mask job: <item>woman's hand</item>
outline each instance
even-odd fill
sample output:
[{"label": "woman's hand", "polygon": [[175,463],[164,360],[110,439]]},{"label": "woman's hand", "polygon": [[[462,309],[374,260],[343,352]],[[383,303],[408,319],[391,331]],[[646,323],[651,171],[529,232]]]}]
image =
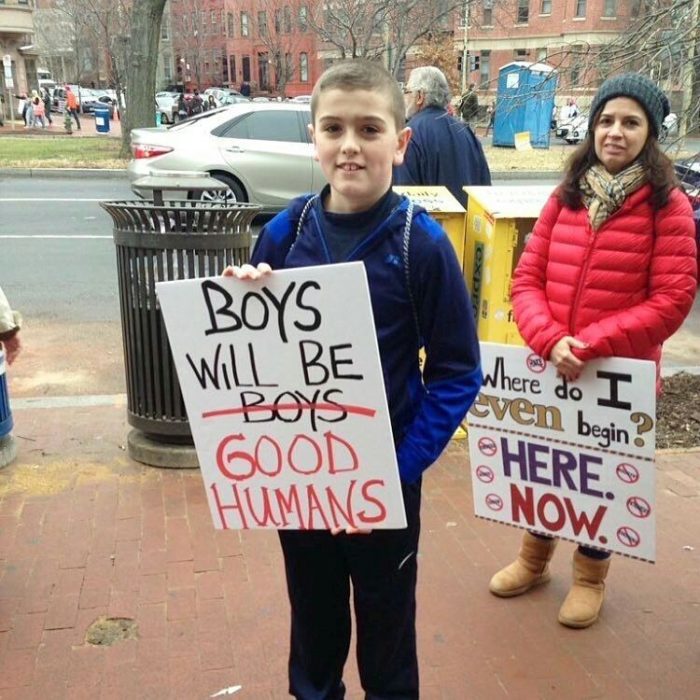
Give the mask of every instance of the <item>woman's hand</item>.
[{"label": "woman's hand", "polygon": [[241,266],[229,266],[224,269],[222,276],[229,276],[244,280],[256,280],[269,273],[273,270],[268,263],[260,263],[255,267],[249,264],[245,264]]},{"label": "woman's hand", "polygon": [[555,344],[550,354],[550,360],[558,370],[558,376],[565,378],[568,381],[574,381],[579,377],[583,369],[585,363],[574,355],[571,350],[572,348],[583,349],[588,348],[587,344],[571,336],[565,336]]}]

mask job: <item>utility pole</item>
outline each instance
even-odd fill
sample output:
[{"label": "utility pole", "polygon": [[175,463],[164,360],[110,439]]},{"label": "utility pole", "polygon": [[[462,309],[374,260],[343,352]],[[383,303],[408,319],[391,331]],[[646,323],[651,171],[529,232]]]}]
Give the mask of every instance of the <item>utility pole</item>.
[{"label": "utility pole", "polygon": [[469,70],[469,54],[467,46],[468,36],[468,29],[470,13],[470,0],[464,0],[463,21],[463,41],[462,60],[461,83],[461,91],[463,95],[466,92],[468,80],[467,81]]}]

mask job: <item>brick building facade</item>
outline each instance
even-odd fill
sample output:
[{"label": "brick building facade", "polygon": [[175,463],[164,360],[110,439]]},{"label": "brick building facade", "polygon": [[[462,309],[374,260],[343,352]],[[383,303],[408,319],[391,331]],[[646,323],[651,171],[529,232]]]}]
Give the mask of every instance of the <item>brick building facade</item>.
[{"label": "brick building facade", "polygon": [[189,89],[198,88],[202,90],[212,86],[228,86],[238,89],[243,81],[250,83],[253,93],[292,96],[309,94],[321,71],[317,48],[318,38],[309,25],[310,0],[249,0],[244,4],[230,0],[170,0],[170,15],[169,22],[174,68],[173,81]]}]

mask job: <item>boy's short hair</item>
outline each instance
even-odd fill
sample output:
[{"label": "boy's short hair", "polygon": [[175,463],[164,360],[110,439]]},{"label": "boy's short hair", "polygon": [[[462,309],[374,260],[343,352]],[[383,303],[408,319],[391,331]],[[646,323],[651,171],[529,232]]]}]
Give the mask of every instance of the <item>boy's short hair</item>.
[{"label": "boy's short hair", "polygon": [[311,105],[312,123],[315,123],[315,116],[321,93],[333,89],[348,91],[360,90],[373,91],[388,97],[395,122],[398,131],[405,127],[406,114],[402,91],[397,81],[384,67],[381,63],[364,59],[353,59],[336,63],[327,69],[317,81],[312,92]]}]

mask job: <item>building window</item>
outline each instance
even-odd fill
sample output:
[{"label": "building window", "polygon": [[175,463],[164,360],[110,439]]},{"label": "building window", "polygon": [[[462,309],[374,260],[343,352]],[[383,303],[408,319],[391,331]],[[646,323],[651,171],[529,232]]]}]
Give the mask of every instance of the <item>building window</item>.
[{"label": "building window", "polygon": [[300,81],[305,82],[309,82],[308,65],[308,53],[301,53],[300,56],[299,67],[300,65]]},{"label": "building window", "polygon": [[212,25],[214,26],[216,25],[218,20],[217,15],[217,11],[215,10],[211,10],[210,13],[210,20]]},{"label": "building window", "polygon": [[307,6],[300,6],[298,15],[299,21],[299,28],[301,32],[306,32],[308,28],[308,10]]},{"label": "building window", "polygon": [[547,48],[542,48],[537,50],[537,61],[540,62],[546,63],[548,55]]},{"label": "building window", "polygon": [[283,10],[283,31],[290,34],[292,29],[291,10],[289,6],[285,6]]},{"label": "building window", "polygon": [[236,66],[236,60],[235,56],[229,56],[229,72],[230,80],[231,84],[235,85],[237,77]]},{"label": "building window", "polygon": [[575,7],[574,18],[585,18],[586,14],[586,0],[576,0]]},{"label": "building window", "polygon": [[267,19],[267,15],[266,11],[258,11],[258,26],[259,36],[264,37],[268,36]]},{"label": "building window", "polygon": [[285,77],[287,81],[291,81],[293,79],[294,69],[293,58],[291,53],[285,53],[285,68],[284,66],[285,73]]},{"label": "building window", "polygon": [[540,14],[547,15],[551,14],[552,10],[552,0],[541,0]]},{"label": "building window", "polygon": [[483,16],[482,21],[484,26],[493,26],[493,0],[483,0]]},{"label": "building window", "polygon": [[480,54],[479,75],[479,83],[481,88],[488,88],[490,83],[490,50],[482,50]]},{"label": "building window", "polygon": [[282,30],[282,9],[275,9],[274,21],[275,33],[280,34]]},{"label": "building window", "polygon": [[168,40],[169,36],[169,30],[167,18],[163,17],[161,27],[161,39],[164,40]]},{"label": "building window", "polygon": [[249,37],[249,16],[247,12],[241,12],[240,21],[241,19],[241,37]]},{"label": "building window", "polygon": [[242,56],[242,77],[244,82],[250,82],[251,76],[250,56]]},{"label": "building window", "polygon": [[518,0],[517,17],[516,24],[527,24],[529,17],[529,0]]},{"label": "building window", "polygon": [[184,14],[186,15],[183,15],[181,20],[182,28],[182,32],[185,36],[187,34],[188,22],[188,15]]},{"label": "building window", "polygon": [[227,16],[227,20],[228,36],[232,38],[234,35],[234,17],[233,13],[228,13]]},{"label": "building window", "polygon": [[617,0],[604,0],[603,12],[602,16],[608,18],[617,16]]}]

